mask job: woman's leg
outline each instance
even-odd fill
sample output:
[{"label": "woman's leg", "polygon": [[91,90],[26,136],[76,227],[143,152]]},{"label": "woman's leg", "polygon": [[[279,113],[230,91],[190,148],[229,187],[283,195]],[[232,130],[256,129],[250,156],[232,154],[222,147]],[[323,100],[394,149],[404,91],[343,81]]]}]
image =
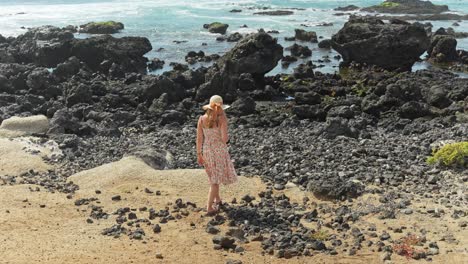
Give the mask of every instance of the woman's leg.
[{"label": "woman's leg", "polygon": [[216,193],[215,191],[214,198],[214,202],[217,204],[221,202],[220,191],[219,192],[220,187],[219,189],[219,184],[217,184]]},{"label": "woman's leg", "polygon": [[211,184],[208,196],[207,209],[208,212],[214,211],[213,204],[215,197],[218,186],[217,184]]}]

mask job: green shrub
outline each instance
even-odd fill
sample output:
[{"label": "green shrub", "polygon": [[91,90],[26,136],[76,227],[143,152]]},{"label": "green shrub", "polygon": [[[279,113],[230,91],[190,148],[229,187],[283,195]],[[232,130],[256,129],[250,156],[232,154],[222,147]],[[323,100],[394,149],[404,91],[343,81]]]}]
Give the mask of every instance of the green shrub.
[{"label": "green shrub", "polygon": [[329,234],[328,232],[323,230],[320,230],[316,232],[315,231],[312,235],[311,233],[311,238],[316,240],[323,241],[327,240],[329,238]]},{"label": "green shrub", "polygon": [[387,1],[382,3],[381,2],[380,6],[390,8],[397,7],[401,4],[392,2],[388,1]]},{"label": "green shrub", "polygon": [[445,145],[437,151],[433,151],[433,155],[427,158],[427,163],[430,164],[440,163],[446,166],[464,166],[468,158],[468,141],[463,142],[453,143]]},{"label": "green shrub", "polygon": [[353,88],[351,88],[354,93],[361,97],[364,97],[367,93],[369,89],[369,87],[365,86],[363,81],[357,81],[357,83],[356,84],[351,87]]}]

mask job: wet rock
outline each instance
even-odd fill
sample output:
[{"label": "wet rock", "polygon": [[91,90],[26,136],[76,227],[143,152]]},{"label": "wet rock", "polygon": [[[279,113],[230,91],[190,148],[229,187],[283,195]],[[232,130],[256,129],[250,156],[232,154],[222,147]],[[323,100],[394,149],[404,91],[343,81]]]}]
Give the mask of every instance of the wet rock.
[{"label": "wet rock", "polygon": [[352,5],[347,5],[349,6],[339,7],[338,7],[332,10],[339,11],[352,11],[360,9],[358,6]]},{"label": "wet rock", "polygon": [[324,49],[330,49],[331,47],[331,42],[333,42],[329,39],[325,39],[323,40],[318,43],[318,47]]},{"label": "wet rock", "polygon": [[367,12],[391,13],[404,14],[437,14],[449,11],[448,6],[446,5],[435,5],[429,1],[415,0],[391,0],[382,4],[364,8],[360,10]]},{"label": "wet rock", "polygon": [[205,24],[203,27],[207,29],[211,33],[225,34],[229,25],[227,24],[222,23],[218,22],[214,22],[210,24]]},{"label": "wet rock", "polygon": [[162,69],[165,63],[166,62],[157,58],[153,58],[148,65],[148,69],[151,71],[156,71],[154,70]]},{"label": "wet rock", "polygon": [[80,29],[78,30],[82,33],[95,34],[112,34],[117,33],[122,30],[124,29],[124,24],[119,22],[112,21],[108,21],[106,22],[91,22],[86,24],[80,25]]},{"label": "wet rock", "polygon": [[254,15],[263,15],[278,16],[282,16],[295,14],[294,13],[293,11],[283,10],[276,10],[274,11],[269,11],[255,12]]},{"label": "wet rock", "polygon": [[428,52],[430,58],[436,62],[453,62],[458,60],[458,55],[456,51],[457,42],[455,38],[445,35],[437,35],[433,37],[433,38],[427,52]]},{"label": "wet rock", "polygon": [[311,31],[307,31],[300,29],[295,29],[295,38],[296,40],[305,41],[309,41],[313,43],[317,43],[318,41],[316,32]]},{"label": "wet rock", "polygon": [[293,74],[294,78],[301,79],[310,78],[314,78],[315,76],[314,71],[315,65],[313,65],[312,61],[308,61],[307,63],[302,63],[297,66],[294,70]]},{"label": "wet rock", "polygon": [[332,37],[332,48],[342,55],[345,66],[353,61],[372,65],[376,65],[382,68],[390,70],[410,70],[412,66],[427,49],[429,45],[429,39],[423,26],[417,23],[409,25],[391,24],[385,23],[381,20],[374,18],[365,18],[352,16],[340,31]]},{"label": "wet rock", "polygon": [[292,56],[303,57],[308,57],[312,56],[312,52],[307,46],[303,46],[296,44],[291,45],[285,49],[290,51]]},{"label": "wet rock", "polygon": [[230,35],[226,38],[226,41],[231,42],[236,42],[242,39],[243,38],[242,34],[241,34],[237,32],[234,33]]},{"label": "wet rock", "polygon": [[236,89],[240,88],[238,83],[240,75],[244,73],[251,74],[256,83],[262,79],[264,74],[276,67],[279,60],[283,57],[282,48],[271,36],[265,33],[252,34],[244,38],[230,51],[221,57],[211,69],[207,73],[205,77],[207,82],[201,85],[196,92],[196,101],[202,101],[208,99],[211,95],[216,94],[222,95],[228,103],[229,101],[229,96],[225,97],[229,93],[233,98],[236,93]]}]

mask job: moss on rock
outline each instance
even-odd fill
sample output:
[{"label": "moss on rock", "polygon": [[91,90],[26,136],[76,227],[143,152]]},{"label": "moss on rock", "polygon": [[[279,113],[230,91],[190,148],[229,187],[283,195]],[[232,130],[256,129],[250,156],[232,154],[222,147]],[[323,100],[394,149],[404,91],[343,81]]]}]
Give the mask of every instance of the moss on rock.
[{"label": "moss on rock", "polygon": [[427,164],[436,164],[438,163],[447,166],[464,166],[467,164],[468,156],[468,140],[463,142],[453,143],[444,145],[444,146],[437,150],[434,150],[432,156],[427,158]]}]

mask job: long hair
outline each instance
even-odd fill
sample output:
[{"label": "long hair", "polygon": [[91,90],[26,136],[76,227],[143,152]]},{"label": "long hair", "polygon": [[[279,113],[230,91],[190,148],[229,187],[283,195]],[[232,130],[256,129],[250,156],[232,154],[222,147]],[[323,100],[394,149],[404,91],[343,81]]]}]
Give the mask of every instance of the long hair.
[{"label": "long hair", "polygon": [[219,118],[221,111],[223,111],[219,104],[212,104],[214,105],[210,105],[212,109],[208,108],[207,110],[208,122],[208,128],[210,128],[217,127],[218,125]]}]

